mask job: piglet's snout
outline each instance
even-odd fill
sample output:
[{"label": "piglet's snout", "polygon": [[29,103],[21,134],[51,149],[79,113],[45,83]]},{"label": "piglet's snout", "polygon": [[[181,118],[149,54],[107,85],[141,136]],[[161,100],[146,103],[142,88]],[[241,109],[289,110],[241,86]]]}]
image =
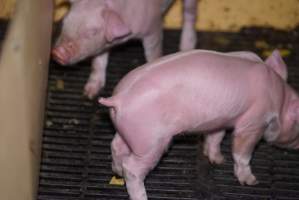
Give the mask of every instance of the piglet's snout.
[{"label": "piglet's snout", "polygon": [[72,59],[76,54],[77,50],[75,45],[72,43],[65,43],[67,44],[59,45],[53,48],[52,53],[53,58],[59,63],[63,65],[66,65],[70,63]]},{"label": "piglet's snout", "polygon": [[67,64],[68,56],[65,50],[63,49],[65,48],[59,47],[55,48],[52,51],[52,55],[54,59],[55,60],[59,63],[63,65],[66,65]]}]

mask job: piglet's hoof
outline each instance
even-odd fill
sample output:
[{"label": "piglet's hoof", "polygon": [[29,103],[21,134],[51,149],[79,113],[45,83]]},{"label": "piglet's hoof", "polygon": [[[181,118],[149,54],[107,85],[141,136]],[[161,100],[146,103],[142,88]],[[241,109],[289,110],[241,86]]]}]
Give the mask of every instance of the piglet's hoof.
[{"label": "piglet's hoof", "polygon": [[210,163],[215,164],[222,164],[226,161],[225,160],[224,156],[220,153],[220,154],[213,155],[209,157],[209,159]]},{"label": "piglet's hoof", "polygon": [[250,174],[252,175],[249,175],[245,177],[240,177],[238,178],[241,185],[252,185],[250,186],[255,185],[257,185],[259,183],[254,175]]},{"label": "piglet's hoof", "polygon": [[224,157],[221,153],[222,152],[215,152],[213,153],[206,148],[204,148],[203,154],[207,157],[208,157],[210,163],[213,164],[223,164],[225,162],[225,158]]},{"label": "piglet's hoof", "polygon": [[89,99],[93,99],[98,93],[103,86],[104,85],[98,82],[99,81],[91,80],[93,81],[88,81],[85,86],[84,89],[84,95],[88,97]]}]

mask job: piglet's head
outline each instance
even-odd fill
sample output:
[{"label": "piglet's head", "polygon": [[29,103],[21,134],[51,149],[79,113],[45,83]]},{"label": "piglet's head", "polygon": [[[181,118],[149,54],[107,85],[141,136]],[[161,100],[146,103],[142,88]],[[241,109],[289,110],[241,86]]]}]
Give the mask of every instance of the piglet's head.
[{"label": "piglet's head", "polygon": [[[281,119],[282,117],[282,125],[278,121],[276,125],[272,126],[277,128],[275,129],[279,129],[282,131],[273,131],[277,133],[275,136],[275,140],[271,142],[276,145],[281,147],[295,149],[299,149],[299,100],[298,95],[294,89],[287,85],[285,92],[284,103],[284,109]],[[270,67],[286,82],[288,74],[287,71],[287,67],[280,54],[278,50],[276,50],[266,59],[265,63]]]},{"label": "piglet's head", "polygon": [[294,94],[293,98],[288,104],[287,112],[285,114],[282,119],[284,123],[283,126],[283,130],[278,136],[275,142],[276,145],[281,147],[295,149],[299,149],[299,99],[297,95],[293,90]]},{"label": "piglet's head", "polygon": [[71,9],[63,20],[62,29],[59,37],[58,38],[52,51],[53,58],[61,64],[66,65],[75,63],[90,56],[93,56],[101,52],[106,48],[108,44],[113,42],[130,34],[129,28],[120,17],[118,13],[109,8],[105,0],[69,0],[71,3]]}]

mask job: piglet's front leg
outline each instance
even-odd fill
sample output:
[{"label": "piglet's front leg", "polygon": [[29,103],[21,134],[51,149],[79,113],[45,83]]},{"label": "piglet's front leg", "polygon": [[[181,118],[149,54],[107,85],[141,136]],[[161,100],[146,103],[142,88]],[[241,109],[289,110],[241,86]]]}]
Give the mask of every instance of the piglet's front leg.
[{"label": "piglet's front leg", "polygon": [[261,138],[262,134],[262,128],[255,128],[253,129],[247,128],[241,131],[240,132],[237,128],[234,134],[232,152],[233,150],[234,168],[234,173],[241,185],[247,184],[248,185],[254,185],[258,184],[258,182],[256,178],[252,173],[251,169],[250,162],[252,155],[252,153],[256,145]]},{"label": "piglet's front leg", "polygon": [[106,70],[108,58],[108,52],[106,52],[102,54],[93,59],[92,64],[92,71],[86,84],[84,88],[84,93],[87,97],[91,99],[97,95],[101,88],[102,89],[104,87],[106,79]]},{"label": "piglet's front leg", "polygon": [[163,25],[159,24],[152,33],[148,35],[143,38],[143,45],[145,53],[146,60],[149,62],[154,60],[162,56],[162,36],[163,38],[162,30],[162,26]]}]

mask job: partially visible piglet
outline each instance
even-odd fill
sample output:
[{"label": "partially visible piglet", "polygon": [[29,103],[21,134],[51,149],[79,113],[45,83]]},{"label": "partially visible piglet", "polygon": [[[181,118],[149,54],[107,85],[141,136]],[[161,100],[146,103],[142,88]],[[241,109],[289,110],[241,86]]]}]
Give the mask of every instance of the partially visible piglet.
[{"label": "partially visible piglet", "polygon": [[143,181],[150,170],[154,168],[161,156],[166,150],[173,136],[185,132],[200,132],[206,135],[205,153],[212,162],[221,163],[223,159],[220,150],[220,143],[227,128],[234,128],[232,149],[234,162],[234,172],[240,183],[251,185],[257,184],[256,177],[251,173],[250,160],[255,146],[262,138],[275,145],[290,148],[299,149],[299,101],[297,93],[286,83],[287,75],[287,68],[277,50],[264,62],[254,53],[246,52],[219,53],[211,51],[195,50],[194,51],[179,53],[165,57],[135,69],[126,75],[115,88],[112,98],[102,98],[98,101],[104,105],[110,107],[110,113],[117,132],[112,142],[113,171],[125,178],[128,192],[132,200],[145,200],[147,197]]},{"label": "partially visible piglet", "polygon": [[[162,50],[162,7],[164,11],[171,0],[69,0],[72,4],[71,9],[63,21],[62,32],[58,39],[52,52],[54,59],[63,65],[67,65],[75,63],[89,56],[95,56],[92,63],[92,72],[85,87],[85,94],[90,98],[94,97],[105,84],[105,76],[108,57],[108,49],[112,46],[126,41],[132,38],[138,38],[142,40],[147,61],[151,61],[161,56]],[[184,0],[184,14],[183,29],[181,39],[180,49],[185,50],[194,49],[196,42],[196,34],[194,26],[196,19],[196,10],[197,0]]]}]

